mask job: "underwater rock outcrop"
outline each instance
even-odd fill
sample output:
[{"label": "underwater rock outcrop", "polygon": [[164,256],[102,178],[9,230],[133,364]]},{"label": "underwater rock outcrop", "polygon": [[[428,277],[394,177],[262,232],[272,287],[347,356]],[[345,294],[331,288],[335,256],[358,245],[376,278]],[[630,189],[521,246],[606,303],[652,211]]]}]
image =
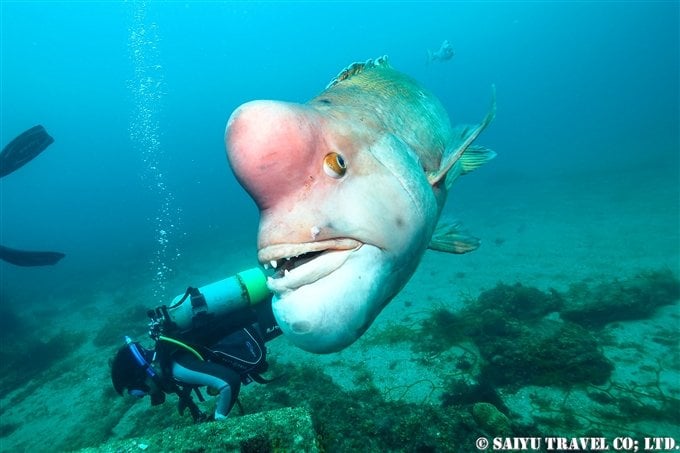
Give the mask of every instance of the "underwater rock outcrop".
[{"label": "underwater rock outcrop", "polygon": [[136,438],[111,441],[97,447],[79,450],[80,453],[110,453],[133,452],[199,452],[203,453],[233,451],[249,452],[296,451],[317,452],[316,433],[313,428],[311,416],[308,410],[301,408],[285,408],[214,422],[205,423],[200,425],[189,425],[183,428],[171,428],[145,438]]}]

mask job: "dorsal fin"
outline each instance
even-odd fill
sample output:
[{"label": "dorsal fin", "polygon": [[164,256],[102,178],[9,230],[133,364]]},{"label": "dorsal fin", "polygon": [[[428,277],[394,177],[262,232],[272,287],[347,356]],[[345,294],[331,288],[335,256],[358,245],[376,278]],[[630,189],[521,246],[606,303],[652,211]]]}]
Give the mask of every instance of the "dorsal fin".
[{"label": "dorsal fin", "polygon": [[333,79],[330,82],[326,87],[326,90],[333,86],[367,69],[375,67],[389,67],[388,56],[384,55],[375,59],[370,59],[364,62],[357,62],[353,63],[344,69]]}]

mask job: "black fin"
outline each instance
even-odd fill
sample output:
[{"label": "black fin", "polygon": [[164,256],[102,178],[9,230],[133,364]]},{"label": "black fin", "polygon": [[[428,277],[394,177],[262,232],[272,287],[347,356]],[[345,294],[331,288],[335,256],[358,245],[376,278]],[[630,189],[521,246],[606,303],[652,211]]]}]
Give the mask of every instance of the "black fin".
[{"label": "black fin", "polygon": [[59,252],[41,251],[26,251],[13,249],[0,245],[0,259],[12,264],[19,266],[24,266],[28,267],[33,266],[40,266],[53,265],[55,264],[65,257],[65,254]]},{"label": "black fin", "polygon": [[24,165],[34,158],[47,148],[54,140],[47,132],[42,125],[37,125],[27,130],[12,140],[9,144],[5,146],[0,154],[0,177],[8,175]]}]

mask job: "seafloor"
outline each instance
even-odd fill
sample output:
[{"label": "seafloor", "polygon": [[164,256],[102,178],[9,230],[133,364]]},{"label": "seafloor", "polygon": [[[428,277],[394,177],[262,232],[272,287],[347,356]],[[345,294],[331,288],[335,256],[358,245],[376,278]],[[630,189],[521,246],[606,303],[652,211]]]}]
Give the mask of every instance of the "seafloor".
[{"label": "seafloor", "polygon": [[[0,451],[66,451],[92,447],[97,451],[433,451],[473,451],[478,437],[513,436],[533,437],[572,436],[604,437],[610,444],[616,437],[673,437],[680,442],[680,288],[679,191],[677,169],[636,169],[575,175],[511,175],[465,180],[453,189],[447,215],[462,219],[469,230],[484,240],[481,249],[462,257],[427,251],[418,272],[359,341],[341,353],[319,356],[296,350],[283,337],[269,344],[272,384],[244,386],[240,398],[245,416],[235,408],[226,426],[192,425],[189,416],[179,417],[172,397],[159,407],[117,396],[110,385],[108,361],[125,333],[145,340],[146,321],[143,295],[151,292],[143,277],[130,278],[128,268],[108,274],[91,286],[79,284],[67,299],[49,301],[54,310],[4,310],[2,324]],[[226,240],[195,248],[171,285],[203,284],[253,265],[256,253],[248,244],[238,247]],[[210,410],[214,401],[208,399],[203,408]]]}]

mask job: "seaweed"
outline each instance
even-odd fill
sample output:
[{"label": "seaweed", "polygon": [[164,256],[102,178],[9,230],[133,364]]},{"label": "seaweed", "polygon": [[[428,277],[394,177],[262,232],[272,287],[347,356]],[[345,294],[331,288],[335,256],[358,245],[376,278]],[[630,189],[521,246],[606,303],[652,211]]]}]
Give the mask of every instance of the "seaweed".
[{"label": "seaweed", "polygon": [[[474,440],[480,433],[468,410],[452,406],[443,407],[425,403],[421,404],[389,399],[375,385],[373,381],[363,383],[362,388],[348,391],[335,384],[330,376],[320,369],[312,366],[287,364],[288,371],[283,378],[262,388],[257,392],[249,392],[242,396],[245,407],[256,407],[258,411],[274,409],[280,406],[282,391],[288,395],[284,403],[292,402],[307,407],[313,415],[314,426],[322,451],[455,451],[457,445],[473,445]],[[367,375],[359,369],[361,376]]]},{"label": "seaweed", "polygon": [[579,384],[591,384],[600,385],[606,383],[614,369],[613,365],[601,352],[594,337],[583,328],[574,323],[544,322],[533,328],[524,327],[517,337],[488,337],[479,343],[479,348],[486,361],[480,379],[495,385],[511,386],[515,388],[527,385],[570,387]]},{"label": "seaweed", "polygon": [[655,433],[642,431],[651,425],[643,423],[637,426],[631,422],[653,422],[655,426],[680,426],[680,400],[663,393],[660,382],[661,364],[655,370],[656,380],[643,385],[631,383],[625,384],[610,382],[605,386],[589,386],[587,395],[596,406],[590,411],[578,410],[583,407],[578,395],[574,395],[577,400],[572,400],[572,392],[568,389],[561,397],[553,399],[531,393],[530,398],[532,409],[531,414],[534,421],[555,434],[572,435],[577,432],[590,437],[610,437],[614,435],[624,435],[638,437],[654,437]]},{"label": "seaweed", "polygon": [[410,338],[419,340],[413,343],[412,349],[417,352],[425,352],[431,355],[447,350],[452,346],[461,342],[468,336],[469,336],[472,322],[466,316],[467,313],[455,313],[442,307],[432,310],[428,318],[422,320],[418,334]]},{"label": "seaweed", "polygon": [[588,331],[576,324],[551,319],[547,316],[560,310],[564,303],[561,295],[552,288],[547,292],[520,284],[510,285],[500,283],[495,287],[481,293],[479,297],[458,313],[442,308],[434,309],[428,318],[422,321],[420,339],[412,348],[417,351],[437,354],[464,340],[471,340],[477,347],[484,362],[479,380],[490,385],[519,387],[525,385],[553,385],[566,387],[576,384],[604,384],[612,373],[613,366],[600,350],[596,340]]},{"label": "seaweed", "polygon": [[644,271],[631,278],[624,280],[614,280],[598,284],[592,287],[584,283],[572,285],[565,298],[569,301],[565,309],[561,311],[562,318],[591,328],[601,328],[610,322],[648,318],[659,307],[675,303],[680,297],[680,282],[669,269],[652,271]]},{"label": "seaweed", "polygon": [[452,378],[446,384],[446,390],[441,396],[441,405],[444,407],[451,406],[466,407],[474,405],[476,403],[488,403],[493,405],[503,412],[508,414],[509,410],[503,402],[495,387],[488,382],[484,381],[473,383],[463,379],[457,378]]},{"label": "seaweed", "polygon": [[411,342],[417,333],[417,330],[408,325],[393,323],[389,323],[384,327],[373,332],[362,341],[363,346],[393,345],[402,342]]},{"label": "seaweed", "polygon": [[419,340],[414,346],[414,351],[436,353],[446,350],[466,339],[472,339],[476,342],[481,339],[504,337],[516,337],[522,333],[523,325],[532,322],[558,310],[562,307],[563,299],[556,291],[551,289],[548,293],[520,284],[510,285],[499,283],[493,288],[481,293],[477,299],[468,301],[464,309],[457,313],[443,307],[432,310],[428,318],[421,322]]},{"label": "seaweed", "polygon": [[275,451],[271,440],[269,437],[263,434],[259,434],[240,442],[239,448],[241,453],[265,453]]},{"label": "seaweed", "polygon": [[[593,287],[584,282],[573,285],[564,296],[553,289],[544,292],[536,288],[519,284],[509,285],[501,283],[481,294],[457,314],[443,307],[436,309],[421,324],[420,340],[412,346],[417,351],[438,354],[465,340],[470,340],[476,345],[483,360],[482,371],[478,379],[491,385],[518,387],[526,385],[555,386],[566,388],[581,384],[604,385],[610,377],[614,367],[601,351],[598,342],[588,328],[601,327],[612,321],[646,318],[658,307],[674,303],[680,296],[680,283],[670,270],[643,271],[630,279],[601,283]],[[671,346],[677,344],[677,335],[660,333],[652,340]],[[560,318],[553,316],[558,311]]]},{"label": "seaweed", "polygon": [[493,310],[498,311],[511,318],[528,320],[540,318],[550,313],[559,311],[563,305],[563,297],[555,290],[551,288],[548,292],[544,292],[534,287],[525,286],[520,283],[509,285],[502,283],[498,283],[495,287],[480,294],[477,300],[475,308],[476,312],[482,312],[486,310]]}]

